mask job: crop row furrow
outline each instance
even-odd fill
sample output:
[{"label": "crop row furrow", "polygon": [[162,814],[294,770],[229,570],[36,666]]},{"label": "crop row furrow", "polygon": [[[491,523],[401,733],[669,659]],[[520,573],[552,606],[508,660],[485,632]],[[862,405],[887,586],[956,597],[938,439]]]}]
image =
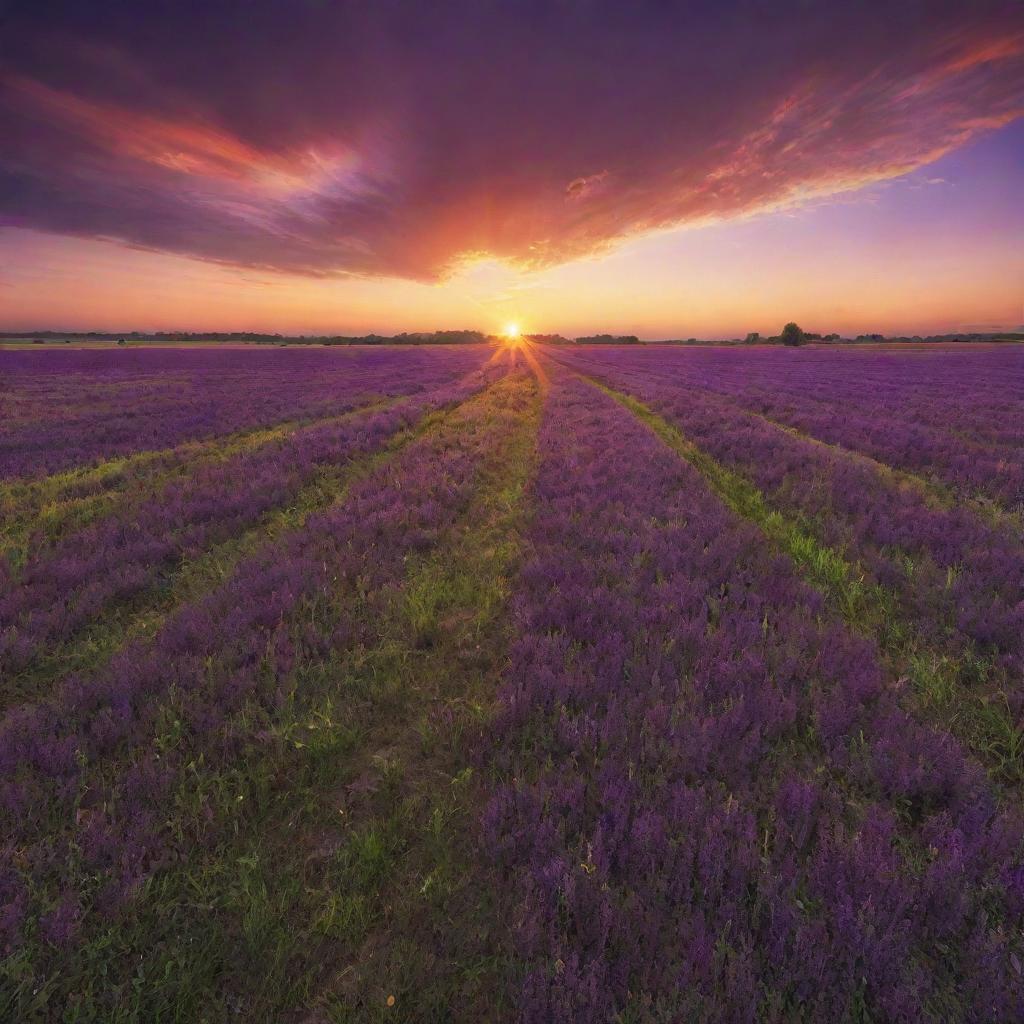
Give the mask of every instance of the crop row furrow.
[{"label": "crop row furrow", "polygon": [[[1014,800],[1024,779],[1024,730],[1006,691],[1009,680],[992,659],[979,656],[971,639],[958,643],[955,637],[929,635],[922,630],[916,601],[890,582],[879,582],[878,561],[869,566],[858,558],[858,545],[831,546],[827,542],[827,531],[813,509],[785,500],[768,499],[755,483],[757,461],[733,462],[728,469],[674,426],[675,403],[664,410],[669,420],[631,395],[594,382],[646,422],[662,439],[698,469],[729,507],[759,527],[778,549],[785,553],[813,585],[823,592],[850,627],[876,639],[894,667],[897,677],[912,685],[914,702],[962,740]],[[820,483],[827,478],[827,468],[802,463],[800,469]],[[934,617],[934,601],[925,606]],[[737,470],[739,465],[755,479]],[[793,490],[782,492],[792,500]]]},{"label": "crop row furrow", "polygon": [[[929,412],[928,423],[910,406],[914,380],[909,371],[913,364],[886,363],[891,379],[861,380],[856,359],[846,356],[847,374],[830,378],[819,361],[823,353],[780,360],[772,359],[770,353],[714,353],[701,357],[670,351],[660,360],[650,353],[621,350],[604,357],[591,352],[557,352],[557,358],[593,374],[637,374],[678,390],[715,395],[845,449],[862,452],[886,464],[938,482],[975,501],[993,501],[1011,516],[1017,516],[1024,498],[1024,462],[1019,428],[1014,428],[1021,411],[1019,384],[1015,394],[1013,381],[1021,379],[1019,351],[982,355],[982,376],[976,383],[963,380],[964,360],[955,364],[948,380],[936,373],[934,392],[923,395],[921,408]],[[966,417],[976,417],[981,423],[1004,424],[1011,434],[999,440],[986,433],[968,438],[961,426]],[[992,371],[997,368],[1002,374],[997,380]]]},{"label": "crop row furrow", "polygon": [[48,476],[0,481],[0,538],[12,530],[22,529],[40,517],[47,521],[65,503],[85,503],[112,491],[126,490],[150,477],[205,457],[216,458],[228,453],[272,442],[300,429],[335,420],[376,402],[395,400],[407,394],[440,386],[445,380],[421,379],[405,375],[388,378],[377,373],[350,376],[337,386],[329,404],[313,409],[298,408],[270,423],[261,422],[219,435],[187,440],[171,446],[136,450],[94,463],[60,471]]},{"label": "crop row furrow", "polygon": [[0,671],[16,683],[56,641],[72,639],[91,622],[117,604],[148,600],[180,566],[205,551],[265,521],[277,508],[291,504],[303,488],[357,456],[379,447],[394,433],[408,427],[427,411],[464,396],[488,378],[479,373],[460,383],[413,398],[378,413],[369,413],[283,437],[279,441],[222,461],[202,465],[186,478],[172,480],[153,496],[122,508],[35,556],[0,585]]},{"label": "crop row furrow", "polygon": [[[307,875],[305,916],[314,923],[314,935],[330,935],[336,940],[327,973],[311,1001],[332,1019],[357,1022],[384,1012],[390,995],[408,1020],[495,1019],[507,982],[511,954],[492,876],[475,840],[485,778],[472,767],[481,728],[493,714],[497,683],[510,640],[507,610],[511,575],[520,556],[523,491],[533,471],[540,407],[534,386],[526,385],[526,399],[502,411],[467,512],[434,550],[410,560],[401,589],[381,618],[374,645],[353,653],[344,673],[348,686],[370,698],[352,702],[347,710],[348,725],[359,729],[360,742],[334,766],[334,784],[318,787],[331,795],[294,826],[317,839],[320,855]],[[282,850],[275,863],[295,861],[296,852]],[[325,844],[335,857],[323,857]]]},{"label": "crop row furrow", "polygon": [[[338,404],[360,392],[381,394],[437,388],[479,368],[489,352],[469,346],[461,350],[364,350],[360,352],[291,352],[264,350],[249,352],[240,363],[237,351],[134,350],[117,353],[113,362],[105,354],[81,352],[10,355],[5,362],[5,389],[15,399],[27,397],[23,425],[0,423],[0,479],[38,477],[144,451],[165,449],[187,441],[216,437],[295,419],[320,418],[337,410]],[[124,384],[113,393],[74,410],[84,395],[118,381]]]},{"label": "crop row furrow", "polygon": [[1001,809],[984,774],[951,739],[901,711],[874,645],[846,629],[754,528],[726,508],[693,466],[612,398],[582,382],[561,381],[555,411],[542,428],[533,547],[516,602],[518,633],[503,691],[505,708],[493,731],[493,763],[504,779],[487,814],[485,847],[507,874],[512,917],[528,971],[518,1002],[521,1021],[639,1019],[845,1019],[860,1011],[874,1020],[916,1013],[931,1020],[1012,1016],[1024,1007],[1015,935],[1024,909],[1021,868],[1024,827],[1014,810]]},{"label": "crop row furrow", "polygon": [[737,405],[743,412],[787,433],[801,441],[819,446],[831,452],[864,465],[883,478],[893,487],[908,487],[916,489],[931,507],[950,509],[960,506],[995,529],[1024,534],[1024,516],[1020,510],[1007,510],[999,500],[980,494],[959,494],[948,484],[933,476],[927,476],[894,466],[862,451],[845,447],[841,443],[824,440],[780,420],[741,405]]},{"label": "crop row furrow", "polygon": [[401,450],[416,435],[434,424],[437,414],[428,414],[425,420],[397,430],[378,452],[354,453],[350,462],[322,467],[293,497],[286,506],[269,511],[257,524],[185,560],[161,577],[157,584],[104,611],[102,618],[64,639],[48,645],[28,669],[12,677],[12,684],[0,697],[0,708],[22,701],[40,699],[56,682],[67,675],[95,672],[127,643],[152,638],[171,614],[228,580],[240,562],[259,550],[273,545],[282,537],[301,528],[308,518],[342,500],[348,487]]},{"label": "crop row furrow", "polygon": [[157,496],[160,488],[193,475],[200,467],[222,463],[245,453],[289,439],[297,439],[305,431],[313,431],[344,422],[354,416],[382,410],[402,398],[382,399],[370,397],[352,402],[345,410],[310,422],[291,421],[269,428],[261,428],[201,442],[188,442],[174,448],[110,461],[85,472],[60,474],[27,484],[9,486],[5,495],[0,488],[0,501],[7,500],[0,532],[0,559],[6,559],[9,573],[17,574],[28,559],[55,547],[63,538],[118,510],[123,513]]},{"label": "crop row furrow", "polygon": [[[224,586],[168,620],[151,643],[131,645],[98,674],[64,689],[53,703],[8,716],[2,730],[0,760],[9,779],[3,793],[7,868],[3,878],[16,930],[6,938],[24,951],[19,962],[69,956],[84,935],[90,940],[81,957],[109,958],[111,935],[136,935],[130,909],[140,900],[151,926],[169,928],[190,907],[150,905],[162,888],[168,870],[179,871],[178,882],[188,889],[191,864],[206,863],[253,815],[286,813],[291,769],[344,775],[344,762],[333,762],[355,738],[383,736],[388,713],[401,704],[401,688],[415,681],[431,577],[415,570],[436,546],[469,528],[485,460],[508,460],[534,393],[529,381],[516,374],[436,422],[416,443],[350,488],[343,502],[316,516],[265,554],[246,560]],[[502,582],[455,575],[471,592],[456,595],[486,621]],[[395,607],[419,594],[406,611],[402,650],[381,631]],[[167,960],[153,962],[154,1000],[177,988],[183,976],[166,974]],[[126,959],[123,995],[132,988],[135,954],[122,948]],[[443,665],[437,660],[423,684],[444,683]],[[198,971],[189,942],[175,948]],[[509,554],[501,549],[479,555],[491,564]],[[31,1004],[31,986],[19,985],[17,999]],[[449,595],[441,594],[433,612],[444,613]],[[441,628],[466,641],[461,625]],[[116,999],[110,988],[89,998]],[[65,997],[77,980],[65,973]],[[22,921],[40,923],[21,934]],[[292,800],[292,816],[304,809]]]}]

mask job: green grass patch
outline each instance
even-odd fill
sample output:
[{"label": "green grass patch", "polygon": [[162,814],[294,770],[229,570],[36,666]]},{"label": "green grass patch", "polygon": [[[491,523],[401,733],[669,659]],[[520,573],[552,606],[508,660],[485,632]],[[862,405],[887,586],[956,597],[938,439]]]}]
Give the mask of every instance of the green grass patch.
[{"label": "green grass patch", "polygon": [[[816,538],[812,523],[787,517],[772,507],[761,491],[747,478],[727,468],[688,439],[679,430],[633,396],[620,392],[589,376],[587,380],[634,414],[673,450],[699,471],[717,496],[734,512],[758,527],[775,547],[787,554],[804,578],[822,592],[850,627],[877,640],[897,676],[910,682],[919,706],[957,736],[978,757],[994,781],[1014,793],[1024,781],[1024,733],[1014,721],[1003,691],[984,686],[991,674],[990,662],[968,649],[954,656],[936,653],[920,642],[910,625],[901,618],[897,597],[889,590],[868,579],[865,570]],[[908,559],[908,572],[914,572],[914,564]]]},{"label": "green grass patch", "polygon": [[380,400],[370,395],[365,403],[342,414],[311,420],[297,420],[202,441],[188,442],[172,448],[141,452],[109,460],[90,467],[73,469],[37,480],[0,484],[0,555],[16,574],[39,547],[48,547],[116,510],[135,507],[159,493],[159,489],[175,480],[191,476],[199,466],[219,463],[264,446],[279,443],[303,429],[321,427],[378,411],[401,400]]},{"label": "green grass patch", "polygon": [[533,471],[540,404],[534,383],[520,376],[470,401],[487,415],[435,417],[419,443],[444,446],[461,431],[478,430],[487,440],[471,504],[433,548],[409,559],[402,580],[380,590],[355,584],[333,595],[333,606],[304,606],[296,612],[294,629],[330,629],[342,613],[372,625],[372,642],[305,658],[281,685],[284,704],[246,706],[230,723],[231,734],[247,737],[241,754],[215,762],[191,747],[172,698],[156,737],[157,746],[188,762],[167,815],[175,856],[151,877],[121,920],[108,926],[90,925],[86,943],[69,957],[33,948],[7,964],[7,1011],[13,1019],[97,1021],[375,1021],[494,1020],[511,959],[503,938],[499,895],[471,840],[484,784],[468,764],[468,746],[491,711],[508,638],[505,604],[519,551],[524,489]]},{"label": "green grass patch", "polygon": [[959,492],[950,485],[935,477],[928,477],[892,466],[865,453],[823,440],[790,425],[748,408],[730,403],[744,413],[792,436],[868,466],[891,485],[914,489],[933,508],[951,508],[958,504],[967,506],[974,514],[993,527],[1019,533],[1024,532],[1024,509],[1009,509],[996,498],[984,494]]},{"label": "green grass patch", "polygon": [[0,709],[24,700],[43,697],[57,680],[73,672],[96,671],[129,642],[154,636],[171,612],[193,601],[229,578],[240,561],[268,545],[278,543],[287,534],[301,529],[309,517],[343,501],[351,485],[393,457],[410,442],[436,426],[446,409],[427,415],[417,426],[400,431],[380,451],[341,466],[329,465],[319,470],[285,507],[270,511],[252,528],[211,548],[194,558],[180,563],[128,601],[107,605],[101,619],[77,631],[68,639],[52,643],[30,666],[5,680],[0,696]]}]

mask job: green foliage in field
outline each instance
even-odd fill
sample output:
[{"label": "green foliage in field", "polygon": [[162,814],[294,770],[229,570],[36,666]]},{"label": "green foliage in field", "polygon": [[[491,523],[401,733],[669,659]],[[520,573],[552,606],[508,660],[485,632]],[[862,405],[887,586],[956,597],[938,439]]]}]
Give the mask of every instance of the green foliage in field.
[{"label": "green foliage in field", "polygon": [[[32,665],[4,681],[0,694],[0,707],[43,695],[59,679],[71,672],[94,671],[131,641],[153,636],[171,612],[189,603],[229,577],[241,560],[293,531],[300,530],[310,516],[342,500],[350,486],[390,458],[437,421],[429,415],[417,430],[404,430],[394,436],[380,453],[352,461],[342,466],[328,465],[319,470],[285,507],[269,511],[255,526],[174,566],[151,585],[134,594],[131,599],[107,606],[101,619],[87,625],[62,641],[51,644]],[[223,459],[251,444],[270,443],[281,435],[277,431],[254,434],[244,440],[207,453],[204,457]],[[94,496],[107,502],[136,502],[142,499],[135,491]],[[63,520],[60,526],[70,532],[101,513],[93,508],[82,522],[77,515]]]},{"label": "green foliage in field", "polygon": [[[992,671],[991,662],[969,649],[952,656],[926,648],[902,618],[893,592],[867,579],[865,570],[820,541],[822,523],[788,518],[771,506],[761,491],[745,477],[724,467],[641,401],[594,380],[594,384],[634,413],[703,475],[715,492],[734,512],[758,526],[776,547],[787,554],[806,579],[820,590],[852,628],[877,640],[900,680],[909,683],[923,709],[968,744],[997,782],[1015,788],[1024,783],[1024,732],[1015,722],[1004,695],[983,685]],[[907,571],[915,569],[908,559]]]},{"label": "green foliage in field", "polygon": [[[166,814],[179,857],[154,874],[134,903],[135,913],[114,925],[93,928],[84,947],[45,978],[37,974],[39,950],[28,947],[8,966],[6,1011],[21,1019],[119,1022],[180,1021],[417,1021],[494,1019],[512,962],[504,946],[499,891],[469,846],[484,780],[470,766],[469,750],[491,710],[509,633],[505,609],[520,548],[524,490],[533,472],[541,402],[532,378],[516,377],[467,403],[485,415],[437,414],[362,470],[381,465],[408,441],[442,447],[474,430],[485,450],[471,502],[456,526],[408,563],[401,585],[386,588],[340,587],[331,604],[301,604],[291,625],[297,641],[310,627],[322,635],[344,615],[368,625],[375,641],[300,659],[288,678],[277,681],[286,699],[273,710],[252,703],[234,716],[229,728],[246,740],[240,757],[214,762],[197,750]],[[299,526],[312,508],[344,498],[345,486],[336,479],[314,501],[280,514],[280,523],[261,532],[264,542]],[[172,693],[155,739],[158,749],[189,751],[189,734]],[[231,568],[212,557],[183,566],[189,599]]]},{"label": "green foliage in field", "polygon": [[[0,558],[5,558],[13,572],[20,570],[29,554],[35,554],[114,511],[127,511],[156,496],[163,487],[193,474],[199,467],[226,461],[245,452],[282,441],[311,421],[297,420],[204,441],[188,442],[170,449],[142,451],[34,480],[0,483]],[[355,410],[313,421],[317,427],[341,422],[395,404],[395,400],[381,400],[369,395]]]}]

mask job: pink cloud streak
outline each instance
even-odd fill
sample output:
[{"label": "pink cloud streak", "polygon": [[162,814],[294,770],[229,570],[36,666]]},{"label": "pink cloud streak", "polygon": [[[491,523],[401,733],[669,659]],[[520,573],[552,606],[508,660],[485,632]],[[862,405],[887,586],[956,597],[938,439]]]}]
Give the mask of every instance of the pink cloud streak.
[{"label": "pink cloud streak", "polygon": [[[345,17],[324,12],[283,56],[273,33],[256,31],[221,52],[211,29],[205,81],[193,81],[175,65],[175,45],[140,47],[136,23],[110,25],[101,39],[63,44],[60,73],[47,74],[8,52],[0,68],[0,128],[11,142],[0,154],[0,221],[86,237],[102,237],[221,263],[313,275],[366,274],[433,280],[482,255],[537,269],[599,252],[635,234],[747,216],[854,189],[911,171],[1024,113],[1024,28],[1020,6],[980,6],[972,14],[945,5],[899,34],[881,11],[859,4],[831,17],[750,15],[680,18],[662,27],[655,16],[618,25],[563,12],[540,27],[508,24],[501,13],[429,18],[416,33],[398,3],[393,22],[345,8]],[[47,28],[27,22],[22,29],[38,48],[55,45]],[[95,53],[116,53],[104,78],[96,79]],[[345,25],[340,51],[329,43]]]}]

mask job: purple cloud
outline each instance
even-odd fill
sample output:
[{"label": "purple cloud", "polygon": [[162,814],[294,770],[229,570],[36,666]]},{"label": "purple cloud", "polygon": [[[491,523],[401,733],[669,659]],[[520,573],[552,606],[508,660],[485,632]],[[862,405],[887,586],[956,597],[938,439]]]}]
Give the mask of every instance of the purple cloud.
[{"label": "purple cloud", "polygon": [[537,267],[595,252],[636,232],[739,216],[845,190],[911,170],[1024,112],[1024,9],[1021,4],[754,2],[703,4],[573,2],[484,2],[469,4],[212,3],[187,10],[183,5],[12,4],[0,23],[0,223],[104,239],[226,263],[309,274],[364,273],[435,279],[463,259],[486,254]]}]

